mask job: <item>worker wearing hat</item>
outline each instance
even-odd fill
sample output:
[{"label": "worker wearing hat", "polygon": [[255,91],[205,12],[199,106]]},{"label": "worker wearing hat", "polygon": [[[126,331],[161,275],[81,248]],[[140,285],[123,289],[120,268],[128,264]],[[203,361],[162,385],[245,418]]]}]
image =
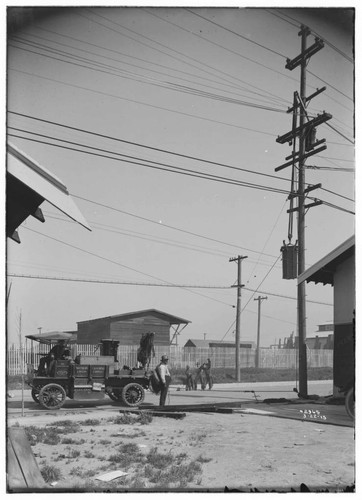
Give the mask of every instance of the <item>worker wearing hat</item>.
[{"label": "worker wearing hat", "polygon": [[161,390],[160,395],[160,406],[164,406],[165,404],[169,386],[171,381],[171,377],[170,372],[168,366],[168,355],[162,355],[160,364],[157,367],[157,371],[160,381]]}]

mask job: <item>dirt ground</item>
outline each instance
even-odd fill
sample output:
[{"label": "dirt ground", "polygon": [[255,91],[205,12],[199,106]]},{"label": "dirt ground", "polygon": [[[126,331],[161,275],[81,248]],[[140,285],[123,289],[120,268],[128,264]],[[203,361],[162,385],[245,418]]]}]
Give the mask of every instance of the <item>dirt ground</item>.
[{"label": "dirt ground", "polygon": [[[350,427],[324,425],[315,421],[300,421],[249,414],[189,413],[181,420],[155,416],[150,424],[136,423],[129,424],[115,423],[114,419],[121,413],[104,409],[99,412],[90,414],[85,411],[70,411],[61,414],[42,414],[24,419],[12,418],[7,425],[33,426],[44,428],[65,420],[82,424],[74,434],[65,432],[60,436],[66,443],[54,445],[41,443],[31,446],[40,468],[49,466],[58,468],[63,477],[51,487],[55,490],[75,491],[79,488],[88,491],[160,491],[165,489],[175,491],[225,491],[225,488],[245,491],[301,491],[302,482],[312,491],[344,491],[355,483],[355,468],[354,429]],[[157,480],[140,456],[146,457],[155,446],[159,455],[168,454],[163,470],[170,464],[178,465],[179,470],[186,464],[197,465],[194,477],[189,482],[171,482],[160,474]],[[98,476],[116,470],[127,472],[125,476],[108,482],[97,480]],[[120,462],[114,461],[114,456],[123,452],[123,458]],[[130,461],[124,460],[128,448]],[[131,464],[136,452],[138,462]]]}]

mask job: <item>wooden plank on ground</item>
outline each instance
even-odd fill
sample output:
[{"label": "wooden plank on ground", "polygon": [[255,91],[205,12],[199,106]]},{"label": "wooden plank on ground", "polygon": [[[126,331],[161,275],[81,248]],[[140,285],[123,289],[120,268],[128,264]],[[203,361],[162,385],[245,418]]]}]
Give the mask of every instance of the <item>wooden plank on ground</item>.
[{"label": "wooden plank on ground", "polygon": [[164,407],[148,405],[142,405],[139,409],[150,410],[161,410],[167,412],[179,411],[192,412],[215,412],[219,408],[227,407],[228,408],[241,408],[241,402],[227,402],[221,403],[185,404],[164,406]]},{"label": "wooden plank on ground", "polygon": [[11,443],[10,439],[8,439],[7,454],[7,484],[9,493],[21,490],[27,487],[26,483],[24,478],[18,461]]},{"label": "wooden plank on ground", "polygon": [[[14,491],[19,489],[19,483],[24,482],[25,484],[25,489],[29,491],[39,490],[46,487],[46,484],[41,474],[25,432],[24,428],[19,427],[8,428],[8,447],[13,453],[11,463],[8,464],[8,488]],[[10,464],[13,468],[11,471],[9,468]]]},{"label": "wooden plank on ground", "polygon": [[[155,410],[147,410],[147,412],[154,416],[164,417],[178,419],[183,419],[186,415],[186,413],[176,412],[167,412]],[[140,414],[144,412],[145,410],[134,409],[130,408],[131,409],[126,409],[120,410],[120,413],[133,413]]]}]

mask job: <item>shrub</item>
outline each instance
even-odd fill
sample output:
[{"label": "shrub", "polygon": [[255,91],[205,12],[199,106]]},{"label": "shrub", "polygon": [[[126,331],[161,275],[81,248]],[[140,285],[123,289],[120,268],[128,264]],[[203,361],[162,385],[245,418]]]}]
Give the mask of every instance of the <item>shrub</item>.
[{"label": "shrub", "polygon": [[46,483],[51,483],[55,481],[59,481],[62,478],[61,471],[56,467],[48,465],[44,465],[41,469],[40,471],[42,476]]},{"label": "shrub", "polygon": [[82,424],[86,426],[95,426],[100,425],[100,420],[98,419],[87,419],[83,421]]},{"label": "shrub", "polygon": [[171,453],[160,453],[157,451],[157,447],[153,447],[150,451],[147,456],[147,463],[154,467],[155,468],[159,469],[163,469],[167,467],[172,461],[172,457]]},{"label": "shrub", "polygon": [[196,458],[195,461],[201,463],[207,463],[213,460],[211,459],[213,458],[208,458],[201,456],[203,455],[198,455],[200,456]]},{"label": "shrub", "polygon": [[61,444],[67,445],[71,444],[76,445],[80,445],[85,443],[86,441],[83,439],[78,440],[71,438],[64,438],[61,440]]},{"label": "shrub", "polygon": [[31,446],[41,443],[52,445],[57,445],[60,441],[60,437],[57,429],[52,427],[44,429],[45,428],[39,428],[35,426],[29,426],[24,428],[27,437]]},{"label": "shrub", "polygon": [[153,417],[151,413],[146,411],[142,411],[139,415],[138,420],[141,425],[146,425],[150,424],[153,420]]},{"label": "shrub", "polygon": [[133,424],[135,423],[136,417],[127,412],[116,417],[109,419],[115,424]]},{"label": "shrub", "polygon": [[80,451],[75,449],[73,449],[69,447],[66,448],[67,454],[67,458],[76,458],[80,456]]},{"label": "shrub", "polygon": [[93,458],[96,456],[93,453],[87,450],[84,454],[84,457],[87,458]]}]

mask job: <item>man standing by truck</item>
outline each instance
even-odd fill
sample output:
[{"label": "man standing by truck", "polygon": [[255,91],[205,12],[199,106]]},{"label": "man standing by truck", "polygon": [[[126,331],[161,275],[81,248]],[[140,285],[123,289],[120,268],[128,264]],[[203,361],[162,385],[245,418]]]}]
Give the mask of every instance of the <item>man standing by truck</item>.
[{"label": "man standing by truck", "polygon": [[160,395],[160,401],[159,406],[165,406],[166,398],[171,380],[170,372],[168,366],[168,355],[162,355],[161,359],[161,363],[157,366],[156,370],[160,381],[160,386],[161,390]]}]

